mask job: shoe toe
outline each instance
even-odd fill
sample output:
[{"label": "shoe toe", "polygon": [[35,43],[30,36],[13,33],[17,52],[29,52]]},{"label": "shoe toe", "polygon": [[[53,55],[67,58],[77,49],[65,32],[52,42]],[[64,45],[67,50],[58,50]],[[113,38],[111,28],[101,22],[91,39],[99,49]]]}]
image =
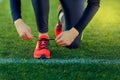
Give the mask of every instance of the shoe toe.
[{"label": "shoe toe", "polygon": [[39,59],[40,58],[42,59],[45,58],[43,59],[48,58],[46,59],[50,58],[50,51],[46,49],[41,49],[43,50],[36,50],[34,53],[34,58],[38,58]]}]

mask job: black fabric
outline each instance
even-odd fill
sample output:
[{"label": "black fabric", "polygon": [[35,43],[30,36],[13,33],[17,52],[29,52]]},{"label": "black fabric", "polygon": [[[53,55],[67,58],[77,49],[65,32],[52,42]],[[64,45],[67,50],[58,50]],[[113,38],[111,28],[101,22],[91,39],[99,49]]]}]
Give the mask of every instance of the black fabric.
[{"label": "black fabric", "polygon": [[38,29],[39,32],[44,33],[48,32],[48,25],[49,11],[49,0],[32,0],[32,2],[35,14],[37,23]]},{"label": "black fabric", "polygon": [[[48,32],[48,22],[49,8],[49,0],[32,0],[32,2],[35,14],[36,18],[37,25],[38,29],[39,32],[43,33]],[[13,21],[18,20],[16,19],[22,18],[21,13],[21,0],[10,0],[11,13],[12,15]]]},{"label": "black fabric", "polygon": [[[97,11],[99,7],[100,1],[101,0],[88,0],[88,4],[85,10],[84,10],[83,6],[84,8],[84,1],[86,0],[60,0],[60,1],[62,5],[64,10],[67,30],[72,29],[70,28],[74,27],[80,32],[78,33],[82,33],[82,32],[87,25],[93,17]],[[48,32],[48,22],[49,6],[49,0],[32,0],[32,2],[34,9],[36,17],[36,19],[38,27],[39,32],[44,33],[44,32]],[[12,15],[14,21],[18,19],[18,18],[22,18],[21,13],[21,0],[10,0],[11,9]]]},{"label": "black fabric", "polygon": [[84,4],[85,0],[60,0],[60,1],[62,5],[65,16],[66,26],[67,30],[71,29],[78,21],[81,17],[83,13],[84,9]]},{"label": "black fabric", "polygon": [[22,18],[21,13],[21,0],[10,0],[11,13],[12,15],[13,21],[18,20],[16,19]]},{"label": "black fabric", "polygon": [[70,46],[66,46],[67,48],[74,49],[79,47],[81,43],[82,40],[81,39],[83,30],[84,30],[88,23],[89,23],[96,13],[99,7],[100,1],[101,0],[88,0],[88,4],[86,8],[84,10],[84,1],[86,0],[60,0],[61,3],[64,11],[65,21],[66,19],[65,23],[66,21],[66,29],[69,30],[73,27],[77,29],[76,30],[80,33],[79,34],[74,40]]},{"label": "black fabric", "polygon": [[[86,0],[74,0],[76,1],[72,0],[60,0],[61,3],[63,8],[65,20],[66,29],[65,27],[66,30],[70,30],[79,20],[81,18],[85,8],[84,9],[85,5],[84,7],[85,1]],[[67,48],[74,49],[79,47],[81,43],[81,38],[82,34],[79,34],[75,39],[70,46],[66,46]]]},{"label": "black fabric", "polygon": [[[86,8],[84,8],[84,4],[85,0],[60,0],[60,1],[62,5],[65,16],[66,28],[68,30],[70,30],[73,26],[79,33],[79,34],[73,42],[72,44],[76,45],[80,43],[80,41],[81,35],[83,31],[87,25],[91,20],[94,16],[98,10],[100,5],[100,0],[87,0],[88,4]],[[49,4],[49,0],[32,0],[32,2],[35,13],[38,29],[39,32],[44,33],[48,32],[48,26]],[[20,1],[22,0],[10,0],[11,9],[12,15],[14,21],[18,19],[18,18],[22,18],[21,15],[21,3]]]},{"label": "black fabric", "polygon": [[80,32],[81,34],[84,29],[94,16],[98,10],[100,5],[98,4],[100,4],[100,0],[88,0],[88,4],[82,16],[79,20],[75,26],[74,24],[74,29],[75,27],[77,31],[78,29],[79,34]]}]

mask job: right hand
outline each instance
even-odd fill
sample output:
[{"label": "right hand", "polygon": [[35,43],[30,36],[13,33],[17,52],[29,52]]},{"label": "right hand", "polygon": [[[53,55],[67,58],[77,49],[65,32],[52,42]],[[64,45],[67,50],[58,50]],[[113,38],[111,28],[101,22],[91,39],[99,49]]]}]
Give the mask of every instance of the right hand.
[{"label": "right hand", "polygon": [[69,29],[71,30],[65,31],[63,32],[58,35],[55,40],[57,41],[55,42],[61,46],[67,46],[71,45],[74,40],[79,34],[79,32],[74,28]]},{"label": "right hand", "polygon": [[18,33],[20,37],[24,39],[25,40],[29,40],[33,39],[33,35],[32,35],[30,27],[24,23],[22,19],[19,19],[14,22],[14,23]]}]

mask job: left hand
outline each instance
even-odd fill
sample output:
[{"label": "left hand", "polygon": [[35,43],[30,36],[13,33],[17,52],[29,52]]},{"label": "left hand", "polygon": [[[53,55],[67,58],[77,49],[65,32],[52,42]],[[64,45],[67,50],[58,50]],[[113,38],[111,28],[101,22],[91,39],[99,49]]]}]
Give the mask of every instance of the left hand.
[{"label": "left hand", "polygon": [[74,28],[71,29],[71,30],[63,32],[57,36],[55,40],[56,40],[56,44],[57,43],[61,46],[67,46],[71,45],[71,44],[78,35],[80,33]]}]

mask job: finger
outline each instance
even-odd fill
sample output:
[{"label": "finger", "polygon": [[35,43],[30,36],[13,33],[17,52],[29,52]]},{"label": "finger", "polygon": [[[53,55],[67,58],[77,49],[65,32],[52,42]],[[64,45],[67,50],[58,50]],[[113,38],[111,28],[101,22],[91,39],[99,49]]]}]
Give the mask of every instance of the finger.
[{"label": "finger", "polygon": [[57,41],[57,40],[61,38],[62,34],[61,32],[56,38],[55,40]]},{"label": "finger", "polygon": [[66,45],[60,45],[63,47],[68,46]]},{"label": "finger", "polygon": [[27,40],[25,33],[23,34],[20,35],[20,36],[22,39]]},{"label": "finger", "polygon": [[33,37],[33,35],[28,31],[26,31],[26,37],[30,39],[34,38]]},{"label": "finger", "polygon": [[67,46],[66,43],[61,43],[58,45],[63,46]]},{"label": "finger", "polygon": [[27,29],[26,34],[28,38],[32,39],[33,37],[30,27],[27,27]]},{"label": "finger", "polygon": [[63,40],[64,39],[60,38],[57,40],[56,41],[58,44],[63,42]]},{"label": "finger", "polygon": [[26,38],[25,36],[24,40],[32,40],[34,38],[32,37],[28,37],[26,34]]},{"label": "finger", "polygon": [[28,29],[26,33],[28,36],[29,37],[33,37],[32,33],[30,28],[28,26]]},{"label": "finger", "polygon": [[20,37],[25,40],[30,40],[30,37],[29,39],[25,33],[23,34],[21,34]]}]

